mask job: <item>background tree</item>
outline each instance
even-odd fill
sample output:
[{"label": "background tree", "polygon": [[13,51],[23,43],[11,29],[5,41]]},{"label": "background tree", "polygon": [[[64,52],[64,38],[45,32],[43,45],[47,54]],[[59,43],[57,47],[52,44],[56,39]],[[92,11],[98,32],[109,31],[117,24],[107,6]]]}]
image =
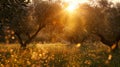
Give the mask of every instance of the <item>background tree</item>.
[{"label": "background tree", "polygon": [[119,32],[120,28],[120,20],[117,19],[120,18],[119,13],[119,9],[116,8],[118,7],[114,6],[116,5],[112,3],[107,1],[108,0],[99,0],[98,2],[97,0],[97,5],[93,6],[93,5],[88,7],[83,11],[86,11],[85,20],[86,18],[86,28],[88,33],[89,31],[89,34],[93,34],[99,36],[102,42],[107,45],[110,46],[113,50],[113,44],[117,44],[115,45],[118,46],[118,42],[120,39],[120,30]]}]

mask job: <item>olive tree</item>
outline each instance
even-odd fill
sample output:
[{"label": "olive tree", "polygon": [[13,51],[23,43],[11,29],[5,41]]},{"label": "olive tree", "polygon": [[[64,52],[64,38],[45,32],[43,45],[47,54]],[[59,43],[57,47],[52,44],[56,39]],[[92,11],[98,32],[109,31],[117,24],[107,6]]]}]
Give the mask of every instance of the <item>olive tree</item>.
[{"label": "olive tree", "polygon": [[3,17],[5,21],[3,23],[9,22],[6,24],[8,24],[8,28],[9,26],[14,32],[14,36],[15,34],[16,38],[20,44],[22,48],[23,47],[26,47],[27,45],[28,44],[32,42],[32,41],[43,28],[47,26],[46,25],[50,24],[57,16],[58,14],[56,13],[60,12],[60,8],[61,8],[59,4],[58,3],[54,3],[47,1],[38,0],[34,0],[33,3],[29,3],[29,0],[28,1],[24,0],[19,0],[21,1],[16,0],[12,1],[13,0],[4,0],[7,1],[3,3],[9,2],[8,3],[8,5],[5,4],[6,9],[2,10],[4,11],[0,13],[5,15],[1,16],[2,19]]},{"label": "olive tree", "polygon": [[113,50],[116,48],[118,48],[118,43],[120,39],[120,30],[119,32],[120,28],[120,22],[119,24],[120,20],[117,18],[120,18],[120,13],[118,8],[120,7],[118,6],[117,6],[111,2],[110,2],[107,0],[100,0],[96,1],[97,3],[97,5],[93,5],[86,8],[84,11],[86,11],[85,20],[86,18],[86,25],[87,33],[88,31],[91,35],[92,34],[96,35],[100,37],[101,42],[107,45]]}]

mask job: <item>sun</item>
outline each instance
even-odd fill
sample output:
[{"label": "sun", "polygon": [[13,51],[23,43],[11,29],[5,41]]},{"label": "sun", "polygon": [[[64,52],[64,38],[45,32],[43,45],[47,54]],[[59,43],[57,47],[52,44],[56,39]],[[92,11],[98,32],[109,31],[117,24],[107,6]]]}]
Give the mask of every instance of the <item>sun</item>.
[{"label": "sun", "polygon": [[65,10],[68,12],[73,12],[78,8],[79,4],[81,4],[87,2],[87,0],[63,0],[63,2],[67,3],[67,7],[65,4]]},{"label": "sun", "polygon": [[69,3],[67,7],[66,6],[66,11],[71,12],[75,11],[77,9],[77,5],[79,4],[75,3],[77,4],[73,3]]},{"label": "sun", "polygon": [[72,1],[68,1],[66,7],[65,5],[65,10],[68,12],[74,12],[78,7],[78,5],[79,3],[75,1],[71,2]]}]

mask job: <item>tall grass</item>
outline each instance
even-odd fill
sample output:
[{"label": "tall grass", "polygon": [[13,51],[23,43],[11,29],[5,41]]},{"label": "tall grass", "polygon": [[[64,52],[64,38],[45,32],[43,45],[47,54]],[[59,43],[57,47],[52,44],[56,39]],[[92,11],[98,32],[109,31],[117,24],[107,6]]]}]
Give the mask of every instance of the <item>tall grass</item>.
[{"label": "tall grass", "polygon": [[0,45],[0,67],[120,67],[120,55],[118,54],[113,54],[113,56],[112,60],[107,63],[106,62],[109,53],[107,51],[108,47],[103,45],[104,44],[98,43],[84,43],[83,45],[79,44],[68,45],[59,43],[55,43],[57,44],[32,44],[27,47],[27,49],[23,50],[17,45],[9,45],[11,46]]}]

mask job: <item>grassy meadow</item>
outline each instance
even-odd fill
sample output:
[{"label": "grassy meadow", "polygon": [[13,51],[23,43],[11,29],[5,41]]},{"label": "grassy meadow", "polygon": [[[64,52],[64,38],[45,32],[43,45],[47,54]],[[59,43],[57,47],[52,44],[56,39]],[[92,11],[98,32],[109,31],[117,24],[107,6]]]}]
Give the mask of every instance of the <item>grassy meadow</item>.
[{"label": "grassy meadow", "polygon": [[27,46],[27,49],[23,50],[22,50],[18,44],[10,45],[12,44],[4,45],[6,44],[1,44],[0,47],[0,67],[120,67],[120,55],[118,53],[114,53],[112,54],[112,58],[109,62],[107,59],[108,59],[109,52],[108,47],[104,45],[100,42],[96,42],[94,43],[89,43],[77,44],[70,45],[58,43],[44,44],[29,44],[31,45]]}]

